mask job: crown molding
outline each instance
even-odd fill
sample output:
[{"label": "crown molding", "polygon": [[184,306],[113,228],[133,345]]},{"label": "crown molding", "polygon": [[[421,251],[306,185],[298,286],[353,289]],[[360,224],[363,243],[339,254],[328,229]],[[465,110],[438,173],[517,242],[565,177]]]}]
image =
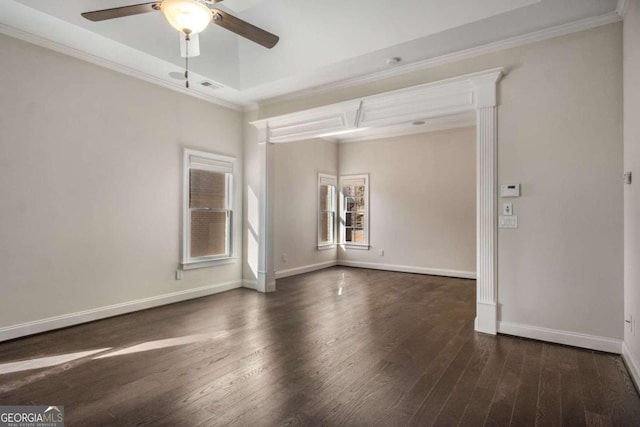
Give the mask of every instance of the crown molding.
[{"label": "crown molding", "polygon": [[243,112],[249,112],[258,111],[259,109],[259,105],[257,102],[253,102],[248,104],[243,108]]},{"label": "crown molding", "polygon": [[78,49],[73,48],[10,26],[0,23],[0,33],[18,39],[91,63],[156,85],[211,103],[227,108],[239,111],[243,111],[243,106],[229,102],[192,90],[185,88],[182,83],[167,81],[137,69],[132,68],[89,53]]},{"label": "crown molding", "polygon": [[[615,11],[606,14],[577,21],[495,42],[412,63],[386,70],[329,83],[298,91],[285,95],[262,99],[257,101],[260,106],[264,106],[277,103],[291,101],[370,83],[419,71],[507,49],[526,45],[541,41],[574,33],[621,21],[621,16]],[[628,0],[619,0],[625,4]]]},{"label": "crown molding", "polygon": [[[7,2],[3,8],[3,15],[0,24],[0,33],[14,38],[121,73],[195,98],[227,108],[239,111],[243,110],[244,104],[228,101],[193,88],[189,89],[185,88],[182,81],[173,81],[164,79],[153,71],[159,71],[175,70],[175,65],[125,45],[87,31],[77,26],[74,34],[60,30],[67,25],[63,21],[40,12],[36,12],[21,4],[14,2]],[[122,64],[121,57],[139,59],[131,66]],[[210,79],[196,73],[190,73],[194,81],[205,81]],[[145,69],[136,65],[140,65],[143,60],[151,61],[153,67]]]},{"label": "crown molding", "polygon": [[618,0],[618,2],[616,8],[616,13],[621,17],[619,18],[624,19],[629,7],[629,0]]}]

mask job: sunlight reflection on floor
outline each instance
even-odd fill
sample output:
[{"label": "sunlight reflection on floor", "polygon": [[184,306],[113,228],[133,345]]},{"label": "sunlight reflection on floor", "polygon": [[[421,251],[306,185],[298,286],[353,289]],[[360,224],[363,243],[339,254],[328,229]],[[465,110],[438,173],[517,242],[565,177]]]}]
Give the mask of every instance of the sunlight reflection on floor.
[{"label": "sunlight reflection on floor", "polygon": [[224,331],[219,331],[213,333],[193,335],[160,340],[150,341],[146,342],[119,350],[111,352],[96,357],[93,359],[99,359],[152,350],[176,346],[209,340],[224,338],[228,336],[230,332]]},{"label": "sunlight reflection on floor", "polygon": [[159,340],[149,341],[120,349],[114,349],[110,347],[99,349],[56,355],[5,363],[0,364],[0,375],[36,369],[51,367],[64,364],[100,353],[104,353],[92,358],[94,360],[123,355],[189,344],[210,340],[220,339],[229,336],[229,331],[218,331],[212,333],[198,334]]},{"label": "sunlight reflection on floor", "polygon": [[94,350],[71,353],[19,361],[0,364],[0,375],[17,372],[54,366],[62,364],[109,350],[112,348],[103,348]]}]

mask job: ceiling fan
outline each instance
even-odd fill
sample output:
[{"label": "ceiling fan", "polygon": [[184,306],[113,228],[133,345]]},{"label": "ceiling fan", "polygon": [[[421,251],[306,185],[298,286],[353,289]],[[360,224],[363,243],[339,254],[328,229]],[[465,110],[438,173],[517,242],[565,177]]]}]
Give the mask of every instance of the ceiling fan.
[{"label": "ceiling fan", "polygon": [[100,21],[118,18],[150,12],[161,11],[169,23],[179,31],[187,35],[200,33],[207,27],[210,22],[220,26],[245,38],[270,49],[278,43],[279,37],[225,12],[216,8],[208,7],[223,0],[162,0],[134,5],[87,12],[80,14],[85,18],[92,21]]},{"label": "ceiling fan", "polygon": [[[169,23],[184,35],[186,53],[182,56],[186,57],[186,64],[184,76],[187,88],[189,88],[189,44],[192,35],[196,35],[206,29],[209,23],[211,22],[258,44],[270,49],[278,43],[279,37],[219,9],[208,7],[223,0],[163,0],[152,2],[87,12],[80,14],[85,18],[92,21],[102,21],[150,12],[161,11]],[[196,36],[196,50],[199,50]]]}]

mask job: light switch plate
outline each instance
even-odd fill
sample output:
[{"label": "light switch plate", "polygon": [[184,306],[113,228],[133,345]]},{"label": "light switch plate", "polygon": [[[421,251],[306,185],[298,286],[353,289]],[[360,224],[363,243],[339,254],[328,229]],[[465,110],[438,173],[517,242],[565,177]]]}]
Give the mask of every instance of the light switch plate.
[{"label": "light switch plate", "polygon": [[518,225],[517,216],[499,216],[499,228],[518,228]]},{"label": "light switch plate", "polygon": [[503,203],[503,205],[502,214],[505,216],[512,216],[513,214],[513,204],[511,203]]}]

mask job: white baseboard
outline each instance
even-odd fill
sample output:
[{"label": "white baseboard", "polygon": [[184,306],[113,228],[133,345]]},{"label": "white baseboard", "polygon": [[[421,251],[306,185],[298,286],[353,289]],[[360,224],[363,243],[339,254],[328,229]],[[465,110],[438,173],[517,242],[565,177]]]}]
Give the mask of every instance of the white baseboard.
[{"label": "white baseboard", "polygon": [[254,290],[258,289],[257,288],[257,281],[256,279],[250,280],[252,279],[244,279],[242,282],[242,287]]},{"label": "white baseboard", "polygon": [[622,340],[568,331],[552,329],[528,325],[518,324],[500,321],[498,324],[498,332],[501,333],[544,341],[612,353],[621,354],[622,350]]},{"label": "white baseboard", "polygon": [[276,271],[275,275],[277,279],[283,278],[291,276],[305,273],[319,270],[337,265],[337,262],[334,260],[313,264],[284,270]]},{"label": "white baseboard", "polygon": [[366,262],[342,260],[338,260],[337,265],[351,267],[402,272],[451,277],[469,279],[476,279],[476,273],[471,271],[463,271],[431,268],[401,265],[386,264]]},{"label": "white baseboard", "polygon": [[187,300],[210,295],[242,287],[242,280],[235,281],[200,287],[142,299],[62,315],[15,325],[0,328],[0,341],[7,340],[66,327],[150,308]]},{"label": "white baseboard", "polygon": [[[308,265],[284,270],[276,271],[276,279],[282,278],[314,271],[338,265],[342,266],[372,269],[412,273],[441,276],[469,279],[476,279],[476,273],[469,271],[450,270],[410,266],[353,261],[341,260],[330,261]],[[245,287],[251,287],[246,284]]]},{"label": "white baseboard", "polygon": [[640,364],[640,359],[636,358],[625,342],[623,342],[622,347],[622,356],[625,363],[632,379],[635,385],[637,390],[640,390],[640,369],[639,362]]}]

